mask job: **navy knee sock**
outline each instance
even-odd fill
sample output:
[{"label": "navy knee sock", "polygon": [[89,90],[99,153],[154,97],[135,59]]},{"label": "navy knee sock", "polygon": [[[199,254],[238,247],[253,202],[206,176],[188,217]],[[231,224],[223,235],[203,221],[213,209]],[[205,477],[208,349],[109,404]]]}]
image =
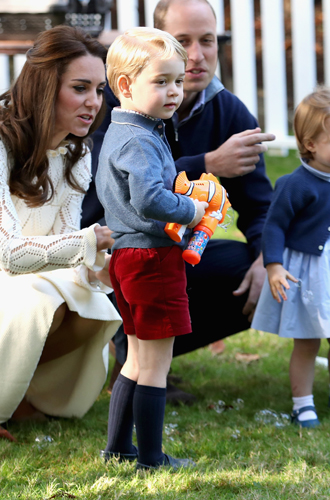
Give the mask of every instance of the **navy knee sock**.
[{"label": "navy knee sock", "polygon": [[109,408],[108,431],[108,442],[105,451],[108,451],[122,453],[134,453],[132,442],[133,424],[134,424],[133,415],[133,397],[136,386],[136,382],[124,376],[120,373],[117,378],[112,391]]},{"label": "navy knee sock", "polygon": [[164,463],[164,455],[162,451],[162,436],[166,399],[166,388],[160,388],[141,385],[137,385],[135,390],[133,402],[133,411],[137,437],[138,447],[138,460],[141,464],[154,466]]}]

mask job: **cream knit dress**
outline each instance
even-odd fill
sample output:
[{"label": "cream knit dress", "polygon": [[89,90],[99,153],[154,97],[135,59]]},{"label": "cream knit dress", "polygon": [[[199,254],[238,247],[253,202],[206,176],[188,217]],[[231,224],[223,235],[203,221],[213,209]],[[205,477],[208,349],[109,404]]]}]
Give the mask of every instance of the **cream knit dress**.
[{"label": "cream knit dress", "polygon": [[[53,199],[42,207],[29,208],[24,201],[10,194],[8,183],[9,174],[6,148],[0,140],[0,423],[8,420],[24,396],[39,410],[50,415],[66,417],[82,417],[92,405],[99,394],[106,379],[108,360],[108,343],[121,323],[121,318],[105,294],[112,290],[102,285],[97,288],[89,284],[87,278],[87,267],[97,271],[104,266],[104,252],[96,252],[96,238],[93,226],[79,231],[83,195],[70,187],[64,179],[64,156],[67,150],[64,146],[48,152],[49,172],[55,191]],[[37,367],[56,309],[65,302],[70,310],[86,318],[104,320],[104,325],[99,333],[73,352]],[[90,182],[91,156],[90,152],[73,167],[73,176],[86,191]]]}]

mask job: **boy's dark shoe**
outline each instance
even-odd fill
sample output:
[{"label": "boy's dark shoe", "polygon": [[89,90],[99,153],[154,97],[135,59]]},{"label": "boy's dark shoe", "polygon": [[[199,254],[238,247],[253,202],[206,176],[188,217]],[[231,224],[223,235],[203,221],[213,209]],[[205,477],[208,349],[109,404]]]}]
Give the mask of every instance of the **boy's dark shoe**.
[{"label": "boy's dark shoe", "polygon": [[138,455],[138,450],[133,444],[134,452],[130,454],[126,453],[113,452],[109,451],[101,450],[100,452],[100,456],[105,462],[106,463],[112,458],[118,458],[119,462],[128,461],[133,461],[137,459]]},{"label": "boy's dark shoe", "polygon": [[164,467],[173,468],[171,469],[177,470],[181,468],[194,467],[196,466],[195,462],[189,459],[179,459],[171,457],[170,455],[164,454],[164,462],[163,464],[159,464],[155,466],[146,465],[139,462],[137,462],[136,469],[139,470],[146,470],[144,471],[152,470],[156,470],[161,468]]},{"label": "boy's dark shoe", "polygon": [[174,405],[178,405],[181,403],[185,405],[191,405],[198,399],[194,395],[183,391],[168,381],[167,382],[166,402]]}]

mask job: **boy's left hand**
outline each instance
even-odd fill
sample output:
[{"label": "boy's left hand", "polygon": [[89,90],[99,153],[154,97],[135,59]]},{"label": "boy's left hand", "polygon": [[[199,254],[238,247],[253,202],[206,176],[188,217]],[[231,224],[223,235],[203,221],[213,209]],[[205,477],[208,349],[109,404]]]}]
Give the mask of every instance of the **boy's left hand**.
[{"label": "boy's left hand", "polygon": [[187,227],[189,228],[193,228],[200,222],[204,215],[206,210],[207,209],[209,205],[208,203],[203,201],[199,201],[198,199],[194,199],[192,200],[196,206],[197,210],[196,209],[196,214],[193,220]]}]

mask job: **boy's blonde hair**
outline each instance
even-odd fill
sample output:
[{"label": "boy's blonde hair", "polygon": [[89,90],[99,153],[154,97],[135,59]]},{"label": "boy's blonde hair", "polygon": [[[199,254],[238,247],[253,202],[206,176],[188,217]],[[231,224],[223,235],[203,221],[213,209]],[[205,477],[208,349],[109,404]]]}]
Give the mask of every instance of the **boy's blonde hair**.
[{"label": "boy's blonde hair", "polygon": [[128,30],[122,35],[118,36],[112,44],[107,55],[107,76],[109,84],[112,90],[118,98],[120,94],[117,85],[117,81],[120,75],[124,75],[134,80],[153,59],[157,58],[166,60],[172,58],[176,53],[187,65],[187,54],[185,50],[182,46],[173,36],[166,32],[153,28],[139,27]]},{"label": "boy's blonde hair", "polygon": [[327,118],[330,118],[330,89],[325,87],[317,87],[315,91],[305,97],[301,102],[296,109],[294,117],[294,130],[299,151],[301,158],[313,159],[313,153],[306,148],[306,144],[310,141],[315,140],[318,135],[323,132],[330,133],[326,128],[326,123]]}]

